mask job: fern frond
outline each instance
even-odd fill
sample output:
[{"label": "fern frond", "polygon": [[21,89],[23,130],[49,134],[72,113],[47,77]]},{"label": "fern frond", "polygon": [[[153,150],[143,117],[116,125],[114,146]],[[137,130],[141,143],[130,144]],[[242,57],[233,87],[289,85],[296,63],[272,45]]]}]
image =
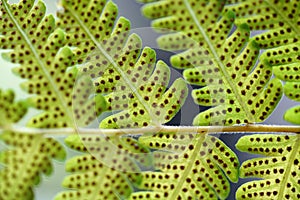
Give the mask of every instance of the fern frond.
[{"label": "fern frond", "polygon": [[156,56],[154,50],[147,47],[141,50],[141,39],[135,34],[129,35],[130,24],[128,20],[122,17],[115,22],[118,9],[116,5],[110,1],[106,3],[105,0],[84,1],[76,2],[66,0],[62,1],[63,11],[58,13],[59,21],[57,25],[68,31],[67,40],[68,45],[75,47],[73,52],[75,56],[76,63],[83,63],[80,69],[80,73],[91,77],[95,86],[95,93],[104,94],[108,104],[108,110],[119,112],[108,117],[101,122],[100,128],[116,128],[154,126],[170,121],[180,108],[184,101],[187,95],[187,87],[184,81],[180,79],[177,80],[171,85],[169,90],[165,93],[170,77],[170,71],[167,65],[162,62],[158,62],[155,69]]},{"label": "fern frond", "polygon": [[[273,49],[268,50],[264,52],[261,56],[261,60],[264,60],[269,63],[273,66],[273,72],[275,76],[285,82],[284,89],[284,94],[289,98],[295,101],[300,101],[300,60],[300,52],[299,48],[300,42],[286,45]],[[290,109],[285,113],[284,118],[285,120],[296,124],[300,124],[300,107],[297,106]]]},{"label": "fern frond", "polygon": [[247,23],[250,27],[251,30],[267,30],[260,34],[254,36],[253,39],[263,48],[271,48],[294,43],[300,41],[300,1],[296,0],[281,1],[277,0],[249,0],[245,1],[243,0],[234,1],[235,4],[226,6],[223,12],[225,13],[230,10],[236,13],[237,18],[235,21],[236,24],[240,24]]},{"label": "fern frond", "polygon": [[[236,30],[228,37],[230,31],[235,17],[232,12],[228,12],[219,19],[219,14],[225,2],[221,1],[203,1],[202,7],[195,1],[180,0],[175,3],[172,1],[161,1],[146,5],[143,11],[146,16],[154,18],[160,18],[154,21],[152,25],[156,28],[166,28],[176,32],[162,37],[158,39],[159,45],[167,49],[174,49],[172,45],[175,44],[177,49],[184,49],[189,48],[189,50],[171,57],[171,62],[173,66],[185,69],[184,76],[191,84],[199,85],[204,87],[200,89],[195,89],[192,93],[193,98],[197,104],[207,106],[216,106],[199,114],[194,120],[194,125],[206,125],[210,124],[219,125],[223,124],[227,125],[260,122],[264,121],[273,111],[280,99],[282,94],[280,81],[277,79],[270,80],[272,73],[272,68],[267,63],[261,62],[254,68],[259,52],[259,48],[254,41],[245,44],[249,38],[250,31],[246,24],[239,25]],[[190,42],[191,46],[186,46],[188,39]]]},{"label": "fern frond", "polygon": [[0,171],[0,199],[11,200],[21,199],[24,200],[33,200],[33,187],[39,183],[41,178],[41,174],[50,175],[53,169],[52,168],[51,159],[62,160],[65,158],[66,154],[62,145],[52,138],[45,138],[41,135],[32,135],[7,131],[1,134],[1,140],[12,147],[0,153],[0,162],[4,164],[5,168]]},{"label": "fern frond", "polygon": [[66,191],[61,193],[55,198],[56,200],[79,199],[126,199],[133,191],[133,186],[139,183],[141,178],[139,173],[141,170],[138,163],[144,166],[149,166],[152,162],[151,155],[148,149],[140,144],[134,139],[126,137],[112,136],[85,136],[81,137],[75,135],[66,139],[66,144],[72,148],[90,154],[86,154],[72,158],[66,163],[66,171],[73,173],[73,174],[65,178],[62,185],[67,188],[73,189],[73,191]]},{"label": "fern frond", "polygon": [[[282,95],[281,82],[277,79],[271,79],[272,73],[272,69],[270,65],[264,62],[259,62],[255,68],[254,66],[259,53],[259,49],[255,43],[251,42],[246,45],[245,42],[248,38],[250,30],[244,25],[237,28],[237,30],[222,44],[221,48],[217,49],[216,61],[213,59],[211,65],[205,66],[195,66],[195,68],[185,70],[184,75],[187,80],[192,83],[206,86],[200,89],[194,90],[192,94],[196,102],[201,105],[217,106],[199,114],[194,120],[194,124],[207,124],[211,123],[228,125],[233,124],[238,124],[258,122],[264,121],[272,112],[280,100]],[[183,56],[190,56],[194,52],[192,50]],[[245,44],[245,48],[241,51]],[[226,51],[229,56],[227,58]]]},{"label": "fern frond", "polygon": [[156,150],[153,154],[154,158],[154,162],[156,169],[161,171],[150,172],[150,171],[142,172],[142,181],[138,189],[146,190],[131,194],[130,199],[219,199],[225,199],[228,195],[230,191],[230,186],[228,178],[235,183],[238,179],[238,172],[239,162],[236,156],[222,141],[215,137],[207,135],[197,134],[171,133],[158,133],[153,135],[142,136],[138,139],[140,143]]},{"label": "fern frond", "polygon": [[[29,99],[29,102],[32,106],[45,111],[34,117],[28,122],[28,126],[44,128],[70,127],[74,127],[72,107],[72,96],[73,87],[78,70],[75,68],[67,69],[70,65],[72,61],[72,52],[68,47],[64,47],[65,39],[65,35],[62,30],[56,29],[54,17],[51,15],[45,16],[46,7],[41,0],[34,6],[34,0],[24,0],[17,4],[8,4],[7,0],[1,1],[1,12],[2,12],[0,25],[1,39],[0,47],[4,49],[13,49],[2,56],[14,63],[20,63],[20,66],[13,69],[14,73],[28,80],[22,84],[22,88],[31,94],[37,94]],[[94,98],[85,104],[96,104],[96,111],[101,110],[104,99],[99,96],[95,98],[99,103],[95,103]],[[95,118],[99,113],[95,117],[93,112],[87,112],[89,116],[85,115],[77,121],[85,120],[90,117]],[[84,104],[83,108],[88,107]]]},{"label": "fern frond", "polygon": [[7,90],[5,91],[0,89],[0,127],[5,127],[11,124],[19,121],[27,112],[27,105],[26,101],[22,101],[14,102],[15,93],[11,90]]},{"label": "fern frond", "polygon": [[300,156],[300,135],[272,135],[255,135],[245,136],[240,139],[236,145],[236,146],[240,151],[263,155],[266,157],[252,159],[244,162],[241,167],[240,172],[240,176],[243,178],[252,177],[261,178],[264,180],[258,180],[243,184],[236,192],[236,197],[238,200],[243,199],[274,199],[278,200],[285,199],[300,199],[300,187],[299,182],[300,164],[299,160]]}]

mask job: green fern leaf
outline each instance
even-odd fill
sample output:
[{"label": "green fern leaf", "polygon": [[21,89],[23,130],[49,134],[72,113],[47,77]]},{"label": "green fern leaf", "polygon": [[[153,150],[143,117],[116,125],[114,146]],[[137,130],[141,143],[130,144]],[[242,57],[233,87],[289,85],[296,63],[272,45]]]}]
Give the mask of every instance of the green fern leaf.
[{"label": "green fern leaf", "polygon": [[238,172],[239,162],[235,154],[220,140],[213,136],[197,134],[169,133],[159,133],[154,135],[142,136],[139,138],[139,142],[157,150],[153,152],[155,166],[159,171],[152,172],[150,171],[142,172],[143,178],[139,188],[146,191],[137,192],[132,194],[130,199],[217,199],[225,199],[228,195],[230,191],[230,184],[226,177],[235,183],[238,179]]},{"label": "green fern leaf", "polygon": [[241,167],[240,172],[240,176],[243,178],[252,177],[263,178],[263,180],[258,180],[243,184],[236,192],[236,199],[272,199],[276,200],[287,199],[300,199],[300,187],[299,182],[300,164],[299,162],[300,152],[299,148],[300,144],[300,139],[299,135],[272,135],[255,135],[245,136],[240,139],[236,145],[236,146],[240,151],[258,154],[266,156],[262,158],[255,158],[244,162]]},{"label": "green fern leaf", "polygon": [[287,1],[270,0],[249,0],[245,1],[243,0],[233,1],[234,4],[226,6],[224,12],[225,14],[228,10],[235,11],[237,18],[235,23],[239,25],[240,24],[247,23],[250,27],[251,30],[268,30],[263,33],[254,36],[253,38],[261,47],[266,48],[271,48],[297,42],[300,38],[300,2],[291,0]]},{"label": "green fern leaf", "polygon": [[[204,1],[194,0],[190,1],[186,0],[180,0],[176,1],[168,0],[159,0],[156,2],[147,4],[143,7],[142,11],[145,16],[152,19],[156,19],[152,22],[152,26],[159,32],[165,32],[169,33],[158,38],[158,44],[160,48],[171,50],[180,50],[187,49],[194,45],[195,41],[200,41],[207,40],[207,35],[203,35],[203,33],[212,31],[218,24],[218,20],[220,17],[221,12],[225,4],[225,1],[211,0],[213,1]],[[214,41],[224,40],[229,32],[231,27],[226,25],[218,28],[218,34]]]},{"label": "green fern leaf", "polygon": [[[264,60],[269,63],[273,66],[273,72],[275,76],[285,82],[284,89],[284,94],[289,98],[295,101],[300,101],[300,66],[299,68],[300,62],[300,52],[299,47],[300,43],[298,42],[292,44],[286,45],[273,49],[268,50],[261,55],[261,60]],[[290,109],[284,114],[284,119],[292,123],[296,124],[300,124],[300,106],[295,107]]]},{"label": "green fern leaf", "polygon": [[156,56],[154,50],[147,47],[141,50],[141,39],[135,34],[129,35],[130,24],[128,20],[122,17],[118,19],[114,26],[118,9],[116,5],[110,1],[86,1],[74,2],[66,0],[62,1],[63,11],[58,13],[59,21],[58,26],[68,31],[67,40],[68,45],[74,47],[75,63],[83,63],[79,73],[92,77],[95,88],[95,93],[104,94],[108,104],[108,110],[117,112],[103,120],[100,125],[101,128],[116,128],[154,126],[170,121],[178,111],[183,103],[187,95],[187,87],[184,81],[180,79],[177,80],[171,85],[169,90],[165,93],[170,77],[170,71],[167,65],[162,62],[158,62],[155,69]]},{"label": "green fern leaf", "polygon": [[223,124],[227,125],[260,122],[264,121],[273,111],[280,99],[282,94],[280,81],[277,79],[270,80],[272,68],[267,63],[261,62],[254,68],[260,50],[254,41],[250,42],[246,45],[250,32],[249,28],[244,24],[238,26],[236,30],[228,37],[230,31],[235,17],[232,12],[228,12],[219,19],[219,13],[225,3],[221,1],[203,1],[203,8],[198,6],[200,2],[181,0],[176,3],[169,1],[160,1],[156,3],[146,5],[143,11],[146,16],[154,18],[160,18],[154,21],[152,25],[156,28],[166,28],[178,32],[163,36],[157,40],[160,46],[167,49],[185,49],[189,48],[189,50],[171,57],[171,62],[174,67],[186,69],[183,76],[192,84],[206,87],[199,89],[195,89],[192,93],[193,98],[197,104],[207,106],[216,106],[200,114],[194,118],[194,125],[206,125],[210,124],[219,125]]},{"label": "green fern leaf", "polygon": [[139,172],[141,171],[137,163],[148,167],[152,162],[151,155],[148,149],[140,144],[135,140],[131,138],[111,136],[84,136],[80,137],[75,135],[66,139],[66,144],[72,148],[89,154],[78,156],[70,159],[66,165],[66,171],[75,173],[65,178],[63,182],[63,186],[74,190],[60,193],[55,199],[57,200],[78,199],[93,199],[97,200],[108,199],[123,199],[128,197],[133,191],[133,186],[139,183],[141,178]]},{"label": "green fern leaf", "polygon": [[9,125],[10,124],[17,122],[27,113],[27,105],[26,101],[22,101],[14,102],[14,97],[15,95],[13,91],[11,90],[4,91],[0,89],[0,127],[4,127]]},{"label": "green fern leaf", "polygon": [[[116,86],[116,91],[106,96],[106,98],[111,104],[111,110],[124,110],[108,117],[101,122],[100,127],[105,128],[143,127],[144,126],[156,126],[170,121],[180,108],[188,94],[186,84],[183,79],[178,79],[171,85],[169,89],[165,92],[170,76],[170,71],[168,66],[160,60],[157,64],[155,69],[151,76],[143,75],[143,71],[148,70],[152,71],[154,66],[150,61],[148,68],[140,70],[135,73],[134,69],[128,69],[127,74],[132,73],[129,77],[136,80],[135,88],[136,86],[138,92],[132,93],[133,89],[127,88],[123,90],[121,89],[127,86],[124,80],[120,81]],[[140,74],[138,78],[134,78],[135,74]],[[138,62],[135,68],[139,68],[139,62]],[[144,54],[148,49],[144,49]]]},{"label": "green fern leaf", "polygon": [[41,135],[33,135],[6,131],[1,134],[1,138],[4,142],[13,147],[0,153],[0,162],[4,164],[5,168],[0,171],[0,199],[11,200],[21,199],[24,200],[33,200],[33,187],[39,183],[41,178],[41,174],[50,175],[53,169],[52,168],[51,159],[62,160],[65,158],[66,154],[62,145],[58,142],[51,138],[45,138]]},{"label": "green fern leaf", "polygon": [[[45,111],[34,117],[28,122],[28,126],[45,128],[64,127],[74,127],[72,108],[72,92],[78,69],[74,68],[68,69],[72,61],[72,52],[68,47],[64,47],[65,39],[65,35],[63,31],[55,28],[55,21],[53,15],[45,16],[46,7],[41,0],[34,6],[34,0],[24,0],[17,4],[9,5],[5,0],[1,2],[1,10],[2,14],[0,23],[1,41],[0,47],[4,49],[14,49],[2,56],[14,63],[20,63],[21,65],[13,69],[14,73],[28,80],[22,84],[22,88],[32,94],[37,94],[28,100],[32,106]],[[95,98],[85,103],[94,105],[96,111],[105,109],[103,105],[104,100],[100,95]],[[78,121],[85,121],[90,118],[95,119],[94,112],[85,112],[90,114],[83,115]],[[88,108],[85,104],[82,108]]]}]

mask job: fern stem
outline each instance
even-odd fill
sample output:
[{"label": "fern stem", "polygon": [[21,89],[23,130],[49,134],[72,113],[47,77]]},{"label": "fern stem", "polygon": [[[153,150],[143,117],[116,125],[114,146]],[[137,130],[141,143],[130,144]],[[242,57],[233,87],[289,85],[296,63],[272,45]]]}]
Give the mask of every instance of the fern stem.
[{"label": "fern stem", "polygon": [[101,134],[108,135],[138,135],[147,133],[164,132],[168,133],[175,132],[187,133],[212,134],[244,133],[248,132],[257,133],[295,133],[300,134],[300,126],[291,126],[269,125],[246,125],[244,126],[167,126],[147,127],[143,128],[121,129],[109,129],[87,128],[79,128],[75,129],[71,128],[47,129],[43,129],[22,127],[14,126],[0,129],[0,132],[6,131],[10,131],[31,134],[42,134],[48,136],[65,136],[74,134],[91,135]]}]

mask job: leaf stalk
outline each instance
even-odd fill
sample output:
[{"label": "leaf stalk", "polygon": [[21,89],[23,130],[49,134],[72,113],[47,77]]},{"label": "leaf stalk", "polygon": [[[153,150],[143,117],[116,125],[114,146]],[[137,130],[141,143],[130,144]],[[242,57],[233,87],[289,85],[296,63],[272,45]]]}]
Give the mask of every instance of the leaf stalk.
[{"label": "leaf stalk", "polygon": [[88,128],[76,128],[78,129],[70,128],[47,129],[31,128],[16,126],[6,127],[0,128],[0,132],[7,131],[17,132],[31,134],[40,134],[48,136],[46,137],[57,136],[66,136],[74,134],[91,135],[95,135],[99,134],[112,136],[113,135],[121,136],[124,135],[139,135],[143,134],[160,132],[165,133],[179,132],[184,133],[214,134],[224,134],[247,133],[284,133],[293,133],[300,134],[300,126],[280,125],[270,125],[248,124],[250,125],[236,126],[164,126],[148,127],[140,128],[118,129],[110,129]]}]

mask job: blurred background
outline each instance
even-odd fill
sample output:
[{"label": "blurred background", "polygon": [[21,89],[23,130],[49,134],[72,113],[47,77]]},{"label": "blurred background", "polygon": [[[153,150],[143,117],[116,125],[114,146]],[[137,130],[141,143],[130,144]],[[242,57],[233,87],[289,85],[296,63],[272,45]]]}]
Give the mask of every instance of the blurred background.
[{"label": "blurred background", "polygon": [[[169,57],[175,53],[169,52],[158,49],[156,43],[156,39],[159,35],[150,28],[151,21],[142,16],[140,10],[143,5],[134,1],[136,0],[112,0],[119,6],[119,15],[128,18],[131,22],[132,32],[139,34],[143,41],[143,45],[151,47],[155,49],[157,53],[157,58],[162,60],[171,66],[169,62]],[[41,183],[36,189],[36,200],[50,200],[54,198],[55,194],[63,190],[61,183],[66,174],[64,171],[64,163],[54,162],[54,174],[50,177],[45,177]],[[26,93],[20,90],[19,85],[22,81],[22,80],[12,74],[11,69],[14,65],[0,58],[0,75],[1,73],[0,85],[1,89],[5,89],[12,88],[16,93],[17,99],[23,99],[29,96]],[[190,96],[189,96],[179,115],[168,124],[173,125],[191,125],[193,119],[196,114],[205,109],[194,104]],[[263,124],[273,124],[280,125],[289,124],[282,119],[285,111],[296,103],[284,97],[275,111]],[[239,154],[241,164],[245,160],[251,157],[251,155],[239,152],[235,149],[234,145],[240,136],[235,134],[225,134],[220,137],[224,142]],[[57,7],[57,2],[53,0],[45,0],[48,14],[55,14]],[[240,180],[238,184],[232,185],[232,191],[230,196],[228,199],[233,200],[235,191],[238,185],[248,180]],[[181,77],[181,73],[173,68],[172,70],[172,80],[178,77]],[[38,111],[31,110],[24,120],[20,124],[24,125],[30,116],[34,115]],[[72,151],[68,151],[68,158],[74,156],[76,153]],[[15,0],[10,2],[12,3],[19,2]],[[4,148],[3,143],[0,148]],[[190,86],[189,91],[193,90]],[[60,141],[64,141],[62,137]]]}]

